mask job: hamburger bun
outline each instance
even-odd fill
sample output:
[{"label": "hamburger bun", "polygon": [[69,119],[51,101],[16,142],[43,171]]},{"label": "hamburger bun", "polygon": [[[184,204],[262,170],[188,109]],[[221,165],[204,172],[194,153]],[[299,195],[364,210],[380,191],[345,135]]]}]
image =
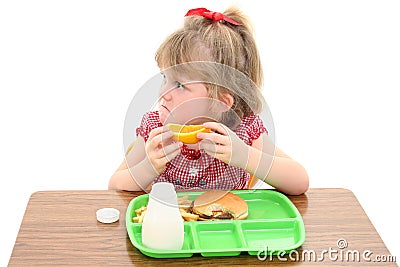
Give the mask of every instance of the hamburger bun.
[{"label": "hamburger bun", "polygon": [[199,196],[194,200],[192,208],[192,212],[199,215],[199,220],[222,220],[227,219],[242,220],[247,218],[248,214],[248,206],[246,202],[240,197],[230,192],[225,191],[221,190],[212,190],[204,193]]}]

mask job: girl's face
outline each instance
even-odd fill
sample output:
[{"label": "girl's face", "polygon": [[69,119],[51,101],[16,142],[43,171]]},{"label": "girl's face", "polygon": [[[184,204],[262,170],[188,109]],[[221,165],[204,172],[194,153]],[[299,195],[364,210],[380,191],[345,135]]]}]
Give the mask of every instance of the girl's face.
[{"label": "girl's face", "polygon": [[158,104],[159,115],[161,123],[164,125],[168,123],[189,124],[200,124],[211,120],[208,115],[210,108],[210,99],[208,95],[207,89],[204,84],[199,82],[189,83],[184,83],[178,80],[179,78],[168,77],[162,73],[164,80],[161,90],[161,95]]}]

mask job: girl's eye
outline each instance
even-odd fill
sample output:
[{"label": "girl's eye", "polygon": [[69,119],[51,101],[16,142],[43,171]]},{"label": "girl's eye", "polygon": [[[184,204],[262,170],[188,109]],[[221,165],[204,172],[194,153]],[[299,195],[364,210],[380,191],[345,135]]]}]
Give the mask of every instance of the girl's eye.
[{"label": "girl's eye", "polygon": [[181,82],[176,81],[176,85],[178,89],[182,90],[185,89],[183,84],[179,83]]},{"label": "girl's eye", "polygon": [[166,77],[164,73],[160,73],[160,75],[161,75],[163,80],[165,81],[166,79]]}]

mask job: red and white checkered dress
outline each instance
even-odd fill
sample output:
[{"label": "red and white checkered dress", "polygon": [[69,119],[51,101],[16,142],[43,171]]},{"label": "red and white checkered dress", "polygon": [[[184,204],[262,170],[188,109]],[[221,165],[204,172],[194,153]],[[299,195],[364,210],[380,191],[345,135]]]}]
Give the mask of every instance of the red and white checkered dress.
[{"label": "red and white checkered dress", "polygon": [[[184,145],[181,149],[181,153],[176,156],[171,162],[167,163],[166,170],[152,182],[154,183],[161,182],[169,182],[173,184],[177,190],[202,190],[219,189],[223,190],[238,189],[246,189],[250,175],[243,169],[231,166],[215,158],[210,156],[202,150],[197,150],[189,149]],[[242,139],[247,145],[251,145],[253,140],[257,139],[262,133],[267,132],[259,115],[251,115],[244,118],[239,126],[234,131],[240,139]],[[162,126],[159,117],[158,111],[150,111],[143,116],[141,124],[136,130],[137,136],[142,136],[146,142],[152,129]]]}]

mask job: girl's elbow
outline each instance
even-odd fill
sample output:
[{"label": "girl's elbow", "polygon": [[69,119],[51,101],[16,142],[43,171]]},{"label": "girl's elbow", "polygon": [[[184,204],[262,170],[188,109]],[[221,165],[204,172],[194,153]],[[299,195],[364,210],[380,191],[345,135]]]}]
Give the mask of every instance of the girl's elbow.
[{"label": "girl's elbow", "polygon": [[118,171],[116,172],[110,177],[108,185],[108,190],[119,190],[120,188],[119,189],[119,184]]},{"label": "girl's elbow", "polygon": [[295,188],[294,188],[290,190],[288,190],[287,189],[286,194],[291,195],[300,195],[306,193],[308,190],[308,186],[300,186]]},{"label": "girl's elbow", "polygon": [[297,183],[289,190],[288,190],[287,194],[292,195],[299,195],[303,194],[307,192],[309,188],[309,178],[307,172],[306,173],[304,169],[304,172],[302,176],[298,178]]},{"label": "girl's elbow", "polygon": [[112,176],[109,181],[108,186],[108,190],[113,190],[117,189],[113,180],[113,176]]},{"label": "girl's elbow", "polygon": [[307,180],[300,186],[299,187],[297,193],[296,191],[296,195],[300,195],[306,193],[308,191],[309,187],[309,181],[307,176]]},{"label": "girl's elbow", "polygon": [[308,191],[309,187],[309,178],[307,173],[305,172],[303,177],[300,180],[300,182],[295,189],[293,193],[295,193],[292,195],[299,195],[303,194]]}]

